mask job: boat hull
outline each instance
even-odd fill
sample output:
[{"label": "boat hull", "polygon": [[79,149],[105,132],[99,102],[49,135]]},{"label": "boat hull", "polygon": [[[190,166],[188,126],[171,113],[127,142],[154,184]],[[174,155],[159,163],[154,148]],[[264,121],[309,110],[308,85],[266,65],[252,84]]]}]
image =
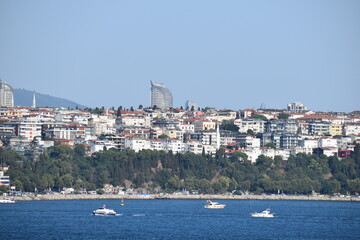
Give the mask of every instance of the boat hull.
[{"label": "boat hull", "polygon": [[15,201],[14,200],[6,199],[0,199],[0,203],[15,203]]},{"label": "boat hull", "polygon": [[268,215],[263,215],[251,214],[252,217],[257,217],[266,218],[270,218],[274,217],[272,214]]},{"label": "boat hull", "polygon": [[99,211],[93,211],[93,214],[96,215],[100,215],[104,216],[111,215],[116,215],[116,212],[112,211],[107,212]]},{"label": "boat hull", "polygon": [[221,209],[225,208],[225,205],[221,205],[209,206],[205,205],[204,208],[213,209]]}]

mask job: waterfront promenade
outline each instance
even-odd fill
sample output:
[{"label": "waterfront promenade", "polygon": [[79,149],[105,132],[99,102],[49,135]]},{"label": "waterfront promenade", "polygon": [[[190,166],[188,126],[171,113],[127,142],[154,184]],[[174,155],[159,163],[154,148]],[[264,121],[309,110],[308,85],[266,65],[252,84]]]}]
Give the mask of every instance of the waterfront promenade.
[{"label": "waterfront promenade", "polygon": [[81,194],[47,194],[43,195],[37,194],[39,195],[25,196],[15,196],[14,199],[16,201],[26,201],[57,200],[70,200],[93,199],[213,199],[246,200],[252,199],[253,200],[298,200],[321,201],[360,201],[360,197],[356,196],[333,196],[321,195],[317,196],[307,195],[223,195],[201,194],[197,195],[179,194],[137,194],[133,195],[125,194],[121,195],[105,194],[101,195]]}]

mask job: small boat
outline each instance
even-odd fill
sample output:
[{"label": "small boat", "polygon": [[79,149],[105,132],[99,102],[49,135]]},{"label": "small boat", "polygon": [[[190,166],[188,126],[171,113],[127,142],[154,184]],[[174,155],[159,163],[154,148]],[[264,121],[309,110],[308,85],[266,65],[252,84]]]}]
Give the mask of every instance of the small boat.
[{"label": "small boat", "polygon": [[250,216],[255,217],[259,217],[270,218],[274,217],[274,213],[270,213],[270,208],[269,208],[265,210],[260,213],[255,212],[250,214],[252,215]]},{"label": "small boat", "polygon": [[106,205],[101,206],[103,207],[98,208],[98,209],[93,211],[93,214],[96,215],[105,215],[103,216],[112,215],[116,215],[116,212],[114,210],[106,208]]},{"label": "small boat", "polygon": [[122,198],[121,201],[120,205],[122,206],[126,205],[124,203],[124,200]]},{"label": "small boat", "polygon": [[5,199],[0,199],[0,203],[15,203],[15,201],[10,198],[3,198]]},{"label": "small boat", "polygon": [[226,205],[222,204],[220,204],[217,202],[212,202],[211,200],[207,200],[206,202],[206,206],[205,204],[204,208],[219,209],[225,208]]}]

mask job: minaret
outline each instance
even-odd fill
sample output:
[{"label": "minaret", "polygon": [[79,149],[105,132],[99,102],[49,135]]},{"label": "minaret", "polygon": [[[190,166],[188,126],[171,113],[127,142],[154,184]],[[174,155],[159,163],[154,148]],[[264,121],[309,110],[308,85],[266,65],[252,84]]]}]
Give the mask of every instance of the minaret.
[{"label": "minaret", "polygon": [[216,135],[217,139],[217,148],[216,146],[217,150],[220,149],[220,136],[219,123],[217,123],[217,131]]},{"label": "minaret", "polygon": [[33,92],[33,99],[32,108],[36,108],[36,99],[35,92]]}]

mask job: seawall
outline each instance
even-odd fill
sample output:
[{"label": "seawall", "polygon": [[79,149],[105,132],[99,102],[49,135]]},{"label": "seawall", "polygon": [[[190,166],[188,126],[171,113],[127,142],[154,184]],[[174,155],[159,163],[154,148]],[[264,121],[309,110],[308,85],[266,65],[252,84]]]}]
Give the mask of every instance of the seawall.
[{"label": "seawall", "polygon": [[41,195],[37,195],[27,196],[15,196],[14,199],[16,201],[27,201],[58,200],[71,200],[94,199],[159,199],[213,199],[254,200],[295,200],[318,201],[353,201],[360,202],[360,197],[356,196],[346,196],[342,197],[338,196],[330,196],[322,195],[318,196],[292,195],[213,195],[209,194],[199,195],[173,194],[159,195],[155,194],[145,195],[131,195],[127,194],[121,195],[109,195],[105,194],[101,195],[94,195],[86,194],[82,195],[78,194],[49,194]]}]

